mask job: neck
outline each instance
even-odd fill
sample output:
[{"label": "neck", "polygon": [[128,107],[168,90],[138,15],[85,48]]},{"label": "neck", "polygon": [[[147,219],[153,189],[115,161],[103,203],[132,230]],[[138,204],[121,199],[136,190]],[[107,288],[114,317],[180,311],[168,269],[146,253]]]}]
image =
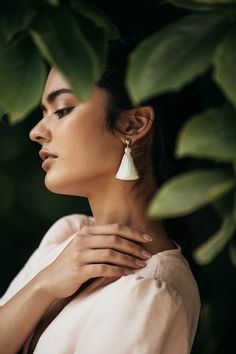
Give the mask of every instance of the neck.
[{"label": "neck", "polygon": [[[138,230],[144,233],[148,233],[153,237],[153,241],[143,245],[142,247],[153,254],[172,246],[173,248],[173,244],[165,231],[161,221],[159,219],[151,220],[147,215],[147,207],[151,199],[155,192],[155,184],[153,180],[147,181],[137,188],[134,188],[137,181],[124,181],[113,178],[110,182],[106,180],[105,185],[96,186],[96,191],[91,194],[88,198],[95,222],[96,225],[116,223],[122,224]],[[145,194],[144,187],[148,186],[149,189]]]}]

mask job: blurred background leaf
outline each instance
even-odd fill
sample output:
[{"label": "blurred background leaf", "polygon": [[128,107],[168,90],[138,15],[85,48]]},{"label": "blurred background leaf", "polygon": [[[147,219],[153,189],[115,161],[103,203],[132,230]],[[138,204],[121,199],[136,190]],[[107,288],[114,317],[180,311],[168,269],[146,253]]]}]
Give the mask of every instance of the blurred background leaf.
[{"label": "blurred background leaf", "polygon": [[149,206],[149,216],[154,217],[156,216],[165,217],[176,215],[183,215],[192,212],[209,203],[235,188],[236,182],[234,176],[226,171],[220,170],[205,170],[198,170],[189,172],[170,179],[164,185],[160,187],[158,192],[152,201]]},{"label": "blurred background leaf", "polygon": [[230,105],[226,105],[221,108],[212,108],[205,112],[189,119],[189,120],[180,131],[176,143],[176,157],[190,156],[198,158],[208,158],[221,161],[230,162],[236,158],[236,111]]},{"label": "blurred background leaf", "polygon": [[230,22],[228,13],[221,12],[219,13],[195,14],[186,16],[164,28],[140,43],[130,56],[129,70],[127,76],[127,86],[133,101],[138,103],[143,100],[158,94],[173,90],[178,90],[197,76],[203,73],[210,65],[212,55],[217,45],[228,28]]},{"label": "blurred background leaf", "polygon": [[36,107],[43,92],[43,89],[46,77],[46,72],[44,64],[38,52],[31,42],[28,39],[24,38],[16,43],[9,45],[2,55],[0,55],[0,104],[3,109],[8,112],[12,123],[15,123],[20,120],[24,119],[26,114],[28,114]]},{"label": "blurred background leaf", "polygon": [[227,34],[220,45],[218,46],[213,58],[213,62],[215,66],[215,72],[213,77],[222,89],[228,99],[236,106],[236,87],[235,76],[231,74],[235,72],[236,50],[236,40],[235,42],[236,34],[236,23]]}]

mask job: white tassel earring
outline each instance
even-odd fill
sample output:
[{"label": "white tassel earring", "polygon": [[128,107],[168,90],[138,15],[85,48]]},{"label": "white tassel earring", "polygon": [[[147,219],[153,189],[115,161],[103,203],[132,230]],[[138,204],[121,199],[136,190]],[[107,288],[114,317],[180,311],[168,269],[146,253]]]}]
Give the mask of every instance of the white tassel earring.
[{"label": "white tassel earring", "polygon": [[125,140],[127,145],[125,149],[125,152],[122,159],[121,163],[117,172],[116,177],[117,179],[126,180],[134,180],[139,179],[138,171],[137,170],[134,164],[133,159],[131,155],[131,148],[129,147],[130,141],[131,140],[127,139]]}]

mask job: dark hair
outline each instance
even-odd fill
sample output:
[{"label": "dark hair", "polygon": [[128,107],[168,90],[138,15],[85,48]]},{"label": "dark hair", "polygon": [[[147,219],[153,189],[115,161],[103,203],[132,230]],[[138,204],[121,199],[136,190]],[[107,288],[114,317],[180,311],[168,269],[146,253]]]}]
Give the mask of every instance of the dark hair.
[{"label": "dark hair", "polygon": [[[129,54],[135,46],[136,42],[135,40],[117,40],[110,43],[107,59],[107,65],[101,77],[97,83],[97,86],[105,89],[108,93],[109,97],[107,109],[106,125],[108,130],[113,131],[118,118],[122,111],[128,109],[136,107],[132,103],[126,89],[125,82],[125,75],[127,67],[127,59]],[[163,137],[160,121],[159,119],[154,119],[152,130],[154,135],[152,143],[151,158],[153,172],[155,179],[159,185],[165,176],[161,175],[164,170],[160,167],[163,161],[164,146]],[[156,100],[151,99],[141,103],[143,105],[152,105],[156,116],[160,114],[157,111],[157,104]],[[142,173],[140,173],[141,178],[138,182],[142,182]],[[145,173],[144,166],[140,172]]]},{"label": "dark hair", "polygon": [[[125,82],[125,75],[127,67],[127,60],[128,56],[137,44],[138,39],[129,38],[110,42],[110,46],[108,51],[106,68],[103,72],[101,77],[96,85],[107,90],[109,96],[107,110],[106,125],[108,130],[113,131],[118,118],[122,111],[128,109],[135,107],[132,103],[126,89]],[[175,163],[173,159],[173,152],[175,137],[170,135],[177,132],[170,132],[170,113],[168,110],[172,94],[168,94],[146,100],[140,105],[150,105],[154,108],[155,117],[152,129],[151,148],[148,152],[151,163],[152,172],[158,187],[176,173]],[[163,225],[169,235],[178,242],[183,239],[178,228],[179,223],[175,218],[163,220]],[[140,177],[144,174],[147,167],[145,164],[145,158],[141,158],[137,163],[137,167],[140,172]],[[138,183],[143,182],[141,177]],[[141,162],[141,170],[138,168]]]}]

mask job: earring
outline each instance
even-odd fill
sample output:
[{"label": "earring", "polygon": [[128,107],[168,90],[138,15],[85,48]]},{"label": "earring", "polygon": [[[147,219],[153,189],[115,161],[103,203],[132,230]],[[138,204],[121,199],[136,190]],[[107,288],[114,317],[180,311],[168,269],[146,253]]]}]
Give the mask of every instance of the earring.
[{"label": "earring", "polygon": [[131,148],[129,147],[130,141],[129,139],[125,139],[127,146],[126,144],[125,152],[122,159],[121,163],[117,172],[116,177],[117,179],[126,180],[134,180],[139,179],[138,171],[137,170],[134,164],[133,159],[131,155]]}]

